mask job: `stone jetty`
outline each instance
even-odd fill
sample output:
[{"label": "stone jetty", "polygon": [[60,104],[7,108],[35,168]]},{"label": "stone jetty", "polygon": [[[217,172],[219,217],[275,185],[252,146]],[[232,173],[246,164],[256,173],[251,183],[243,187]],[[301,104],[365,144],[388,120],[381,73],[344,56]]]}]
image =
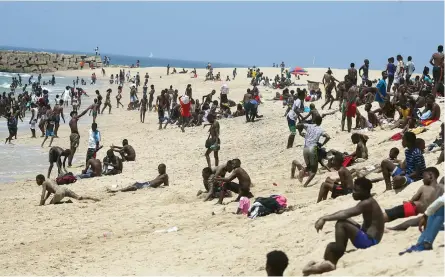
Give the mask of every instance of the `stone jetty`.
[{"label": "stone jetty", "polygon": [[102,60],[100,56],[77,55],[49,53],[45,52],[34,52],[12,51],[0,51],[0,72],[32,73],[45,73],[66,70],[76,70],[87,69],[91,67],[98,68],[102,67]]}]

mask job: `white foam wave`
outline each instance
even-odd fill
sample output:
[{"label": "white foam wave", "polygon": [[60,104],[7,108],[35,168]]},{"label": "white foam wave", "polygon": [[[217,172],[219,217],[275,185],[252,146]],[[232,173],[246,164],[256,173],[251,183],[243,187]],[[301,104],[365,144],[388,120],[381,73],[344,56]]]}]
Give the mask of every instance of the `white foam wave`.
[{"label": "white foam wave", "polygon": [[0,84],[0,88],[10,88],[10,84],[5,82],[1,85]]}]

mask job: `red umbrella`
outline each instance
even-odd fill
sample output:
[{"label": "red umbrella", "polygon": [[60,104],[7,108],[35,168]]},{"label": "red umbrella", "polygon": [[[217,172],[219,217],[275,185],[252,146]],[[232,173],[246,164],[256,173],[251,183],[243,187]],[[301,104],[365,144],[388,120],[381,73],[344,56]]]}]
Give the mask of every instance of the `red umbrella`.
[{"label": "red umbrella", "polygon": [[298,75],[309,75],[307,71],[303,68],[299,67],[295,67],[291,72],[291,74]]}]

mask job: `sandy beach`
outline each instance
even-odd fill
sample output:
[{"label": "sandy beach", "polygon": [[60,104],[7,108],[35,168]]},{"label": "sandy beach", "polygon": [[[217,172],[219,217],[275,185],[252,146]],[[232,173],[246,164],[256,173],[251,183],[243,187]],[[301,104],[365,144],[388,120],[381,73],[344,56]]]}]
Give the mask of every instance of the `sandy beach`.
[{"label": "sandy beach", "polygon": [[[326,245],[334,240],[334,222],[328,222],[322,231],[316,232],[314,224],[319,217],[357,204],[350,195],[315,204],[320,185],[330,173],[317,174],[309,187],[305,188],[299,181],[290,179],[291,162],[295,159],[304,164],[302,152],[303,138],[297,135],[293,149],[285,149],[289,132],[282,102],[270,101],[278,90],[258,86],[264,102],[258,112],[265,116],[254,123],[246,123],[244,117],[220,120],[221,136],[220,164],[237,157],[252,179],[254,197],[283,194],[295,209],[280,215],[274,214],[252,220],[242,216],[233,215],[238,205],[232,203],[224,206],[214,205],[216,201],[204,202],[196,197],[197,191],[203,189],[201,171],[206,165],[204,144],[209,132],[201,127],[186,128],[184,134],[175,125],[159,132],[157,113],[148,111],[144,125],[139,120],[139,112],[116,107],[117,84],[83,87],[91,97],[98,88],[104,97],[108,88],[112,88],[112,114],[99,115],[97,121],[104,147],[97,155],[101,160],[110,145],[120,145],[125,137],[137,152],[137,161],[125,163],[121,175],[80,180],[67,186],[76,193],[101,198],[97,203],[76,201],[72,204],[38,206],[41,189],[35,182],[33,176],[23,176],[23,180],[0,186],[0,275],[265,275],[266,254],[273,250],[282,250],[289,256],[289,266],[284,275],[301,275],[302,268],[310,260],[321,261]],[[442,231],[434,243],[434,250],[398,256],[399,252],[415,244],[420,233],[416,227],[403,232],[386,231],[380,244],[367,250],[356,250],[349,242],[348,251],[339,262],[336,270],[324,275],[444,275],[444,236]],[[192,84],[194,98],[200,99],[214,89],[218,92],[223,83],[230,87],[229,98],[237,102],[241,100],[250,83],[246,75],[247,69],[239,67],[237,79],[230,82],[204,82],[205,69],[198,69],[198,78],[191,78],[191,74],[178,74],[166,76],[166,68],[130,68],[132,75],[140,72],[142,83],[145,73],[150,74],[149,85],[153,84],[156,90],[155,97],[171,85],[182,95],[187,85]],[[379,163],[388,156],[389,148],[398,147],[401,151],[399,159],[404,159],[401,141],[380,143],[400,130],[377,130],[368,133],[369,161],[351,167],[358,168]],[[348,133],[340,131],[341,112],[324,117],[322,127],[332,137],[326,148],[352,153],[355,149]],[[117,185],[124,187],[136,181],[147,181],[157,176],[158,163],[166,163],[171,185],[166,188],[140,190],[135,192],[108,194],[105,189]],[[384,192],[386,184],[382,181],[374,185],[375,198],[384,210],[410,199],[421,185],[423,181],[413,183],[400,193]],[[81,138],[71,171],[78,174],[85,159],[88,135],[92,117],[86,115],[80,119],[79,129]],[[53,146],[69,147],[69,124],[62,124],[59,130],[59,138],[54,140]],[[427,127],[428,131],[419,135],[429,145],[439,135],[441,121]],[[326,69],[308,68],[309,75],[295,82],[305,85],[307,80],[321,82]],[[101,76],[100,69],[56,72],[62,77],[89,76],[94,72]],[[42,139],[32,139],[27,135],[19,138],[20,144],[40,145]],[[424,155],[427,166],[435,165],[439,152]],[[110,75],[118,73],[120,68],[106,68],[106,76],[98,78],[106,84]],[[221,72],[222,79],[232,75],[233,68],[215,68],[214,73]],[[280,72],[280,68],[260,68],[270,79]],[[125,84],[122,102],[126,107],[129,101],[129,85]],[[347,70],[332,69],[334,76],[341,81]],[[175,226],[179,229],[176,233],[154,233]],[[370,71],[370,79],[379,79],[382,70]],[[314,102],[320,112],[324,99]],[[393,226],[405,220],[397,220],[385,226]],[[68,123],[70,110],[64,112]],[[436,168],[443,174],[443,164]],[[370,174],[371,179],[382,174]],[[364,114],[364,106],[359,106],[360,111]],[[362,218],[357,216],[356,221],[362,223]],[[338,108],[338,102],[334,102],[333,107]],[[51,177],[55,178],[56,167]],[[46,156],[42,163],[48,163]]]}]

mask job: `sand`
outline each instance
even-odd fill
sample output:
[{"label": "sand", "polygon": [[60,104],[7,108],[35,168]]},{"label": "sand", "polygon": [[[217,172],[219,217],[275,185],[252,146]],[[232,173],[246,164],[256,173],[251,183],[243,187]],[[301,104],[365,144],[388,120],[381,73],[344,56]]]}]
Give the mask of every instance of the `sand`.
[{"label": "sand", "polygon": [[[239,157],[254,183],[252,190],[255,196],[268,196],[272,194],[284,194],[296,210],[279,215],[271,215],[253,220],[232,214],[236,209],[236,203],[220,206],[196,198],[196,191],[203,189],[201,171],[206,165],[204,144],[208,132],[201,127],[187,128],[184,134],[175,126],[169,126],[166,130],[158,131],[157,112],[147,113],[146,124],[139,123],[139,112],[114,108],[117,85],[113,85],[113,109],[111,115],[105,114],[97,118],[105,148],[112,144],[119,145],[125,137],[137,152],[137,162],[124,163],[124,172],[118,176],[81,180],[68,186],[78,194],[98,197],[103,200],[97,203],[76,201],[72,204],[38,207],[41,190],[32,179],[0,186],[0,207],[2,214],[0,221],[0,275],[265,275],[265,257],[270,250],[284,250],[290,259],[286,275],[301,275],[302,268],[310,260],[321,261],[326,244],[334,240],[334,222],[328,222],[320,233],[315,232],[314,223],[319,217],[357,204],[350,195],[315,204],[321,182],[326,178],[327,173],[315,176],[311,187],[305,188],[296,180],[289,179],[292,159],[303,162],[302,151],[303,138],[297,137],[293,149],[285,150],[289,132],[281,102],[265,101],[258,111],[265,116],[256,123],[246,125],[244,117],[220,120],[222,147],[220,154],[220,162]],[[419,233],[416,227],[407,231],[385,233],[381,244],[366,250],[358,250],[345,254],[338,264],[338,269],[326,275],[444,275],[443,232],[438,235],[432,251],[398,256],[399,252],[416,243]],[[204,82],[205,69],[198,70],[199,79],[192,79],[189,74],[166,76],[166,68],[131,69],[132,74],[139,70],[142,80],[147,71],[150,75],[149,84],[155,84],[157,94],[171,85],[183,93],[187,84],[192,84],[194,97],[202,96],[214,89],[218,91],[223,82]],[[168,188],[148,189],[127,193],[107,194],[106,188],[116,185],[125,186],[135,181],[146,181],[156,176],[158,163],[166,163],[171,182]],[[340,131],[340,112],[325,118],[322,125],[332,138],[326,148],[352,152],[354,148],[348,133]],[[401,142],[378,143],[396,132],[388,130],[365,133],[371,138],[368,144],[371,159],[358,167],[378,163],[388,155],[389,149],[395,146],[402,149]],[[422,182],[416,182],[399,194],[384,191],[384,182],[375,184],[373,191],[382,208],[390,208],[411,198]],[[77,174],[85,158],[90,117],[85,116],[80,127],[81,141],[72,171]],[[245,69],[239,69],[237,80],[228,83],[230,89],[229,98],[239,102],[249,85]],[[53,145],[69,147],[69,127],[65,123],[59,130],[59,137]],[[420,137],[430,144],[439,133],[440,122],[430,126]],[[321,81],[325,69],[309,69],[310,76],[301,78],[299,83],[305,84],[306,80]],[[58,72],[66,76],[89,76],[92,70]],[[264,100],[271,99],[277,90],[259,88]],[[434,165],[439,153],[425,155],[427,165]],[[97,87],[104,97],[108,85],[85,88],[91,95]],[[280,72],[279,68],[263,68],[266,76],[272,77]],[[179,231],[170,233],[153,233],[176,225]],[[39,145],[42,140],[20,139],[20,143]],[[215,73],[220,71],[222,76],[231,75],[232,69],[215,69]],[[340,80],[347,70],[334,70],[334,75]],[[106,68],[107,77],[118,72],[119,68]],[[124,105],[128,104],[129,90],[126,85],[123,100]],[[379,78],[379,71],[371,71],[371,79]],[[97,154],[101,160],[105,154],[105,149]],[[403,221],[399,220],[386,226],[393,226]],[[324,103],[317,101],[315,106],[319,107]],[[349,242],[348,250],[355,249]],[[399,159],[404,159],[402,150]],[[98,77],[101,70],[95,70]]]}]

